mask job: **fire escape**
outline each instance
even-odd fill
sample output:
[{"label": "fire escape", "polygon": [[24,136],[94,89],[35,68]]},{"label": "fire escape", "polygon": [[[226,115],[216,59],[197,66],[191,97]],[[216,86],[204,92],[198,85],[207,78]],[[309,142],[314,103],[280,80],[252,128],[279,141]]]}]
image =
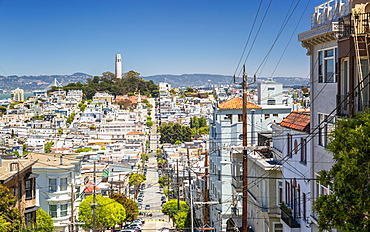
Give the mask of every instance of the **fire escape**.
[{"label": "fire escape", "polygon": [[[366,108],[370,106],[369,87],[369,60],[370,26],[369,24],[370,20],[370,13],[360,13],[356,14],[350,14],[339,19],[339,35],[338,46],[339,53],[344,54],[349,57],[349,64],[345,68],[343,62],[340,62],[340,67],[337,68],[340,74],[342,81],[339,81],[339,86],[340,90],[337,96],[338,114],[340,116],[347,116],[352,115],[358,112],[362,112]],[[346,47],[341,47],[341,43],[345,44],[346,42],[351,45]],[[348,91],[343,91],[343,89],[348,89]]]}]

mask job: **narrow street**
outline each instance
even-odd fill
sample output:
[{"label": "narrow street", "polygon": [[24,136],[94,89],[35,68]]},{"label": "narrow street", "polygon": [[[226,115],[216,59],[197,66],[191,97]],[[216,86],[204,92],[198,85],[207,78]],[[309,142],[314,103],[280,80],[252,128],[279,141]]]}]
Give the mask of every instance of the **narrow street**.
[{"label": "narrow street", "polygon": [[[155,152],[149,153],[149,161],[147,164],[147,176],[146,174],[147,180],[143,183],[145,184],[143,202],[139,212],[145,215],[140,215],[139,218],[145,219],[145,223],[142,230],[145,231],[156,232],[160,231],[161,228],[165,227],[172,228],[172,221],[170,222],[168,216],[164,215],[161,211],[161,197],[165,195],[161,191],[158,182],[157,164],[155,156]],[[148,204],[151,207],[147,207]]]}]

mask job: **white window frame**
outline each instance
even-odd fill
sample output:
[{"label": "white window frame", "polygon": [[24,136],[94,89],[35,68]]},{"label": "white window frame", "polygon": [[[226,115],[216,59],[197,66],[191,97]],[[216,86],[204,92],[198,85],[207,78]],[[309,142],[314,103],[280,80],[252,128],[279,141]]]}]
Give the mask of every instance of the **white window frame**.
[{"label": "white window frame", "polygon": [[[66,176],[65,178],[61,178],[59,179],[60,183],[59,187],[60,189],[60,191],[67,191],[68,185],[68,179]],[[65,180],[65,183],[62,183],[62,180]]]},{"label": "white window frame", "polygon": [[[58,216],[58,205],[56,204],[50,204],[49,207],[48,211],[49,209],[49,214],[51,217],[52,218],[57,218]],[[55,206],[55,211],[53,211],[51,210],[51,206]]]},{"label": "white window frame", "polygon": [[281,204],[284,200],[284,196],[283,181],[281,180],[277,180],[276,184],[277,186],[276,197],[277,201],[276,199],[277,206],[280,206]]},{"label": "white window frame", "polygon": [[319,138],[318,145],[322,146],[323,147],[327,147],[328,143],[330,142],[329,135],[335,128],[335,123],[336,119],[335,116],[329,116],[328,114],[324,114],[320,113],[318,114],[319,126],[320,124],[319,133]]},{"label": "white window frame", "polygon": [[[58,190],[58,182],[57,178],[48,178],[49,186],[49,192],[57,192]],[[55,181],[55,185],[54,183],[52,186],[51,181]]]},{"label": "white window frame", "polygon": [[[60,217],[67,217],[68,215],[68,203],[63,203],[62,205],[62,203],[58,206],[60,206]],[[66,208],[64,209],[62,209],[62,206]]]},{"label": "white window frame", "polygon": [[[318,74],[317,72],[318,78],[318,83],[336,83],[337,81],[336,74],[336,67],[338,62],[337,47],[331,47],[319,50],[318,51]],[[327,73],[327,67],[328,69],[327,63],[332,60],[333,62],[333,68],[332,66],[333,71],[332,75],[328,76]],[[325,54],[332,49],[333,55],[329,56]]]}]

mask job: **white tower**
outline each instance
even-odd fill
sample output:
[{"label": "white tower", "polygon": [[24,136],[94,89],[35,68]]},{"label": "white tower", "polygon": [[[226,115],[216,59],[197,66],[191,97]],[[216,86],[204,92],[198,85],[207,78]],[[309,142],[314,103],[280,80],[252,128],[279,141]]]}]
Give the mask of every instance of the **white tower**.
[{"label": "white tower", "polygon": [[115,74],[117,78],[122,78],[122,67],[121,54],[116,54],[115,67]]}]

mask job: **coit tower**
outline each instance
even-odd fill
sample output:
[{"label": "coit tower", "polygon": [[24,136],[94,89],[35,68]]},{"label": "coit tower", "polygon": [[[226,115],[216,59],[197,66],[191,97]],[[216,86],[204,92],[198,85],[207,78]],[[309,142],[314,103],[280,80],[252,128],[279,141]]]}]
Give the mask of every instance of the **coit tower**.
[{"label": "coit tower", "polygon": [[122,67],[121,54],[116,54],[115,65],[115,74],[117,78],[122,78]]}]

